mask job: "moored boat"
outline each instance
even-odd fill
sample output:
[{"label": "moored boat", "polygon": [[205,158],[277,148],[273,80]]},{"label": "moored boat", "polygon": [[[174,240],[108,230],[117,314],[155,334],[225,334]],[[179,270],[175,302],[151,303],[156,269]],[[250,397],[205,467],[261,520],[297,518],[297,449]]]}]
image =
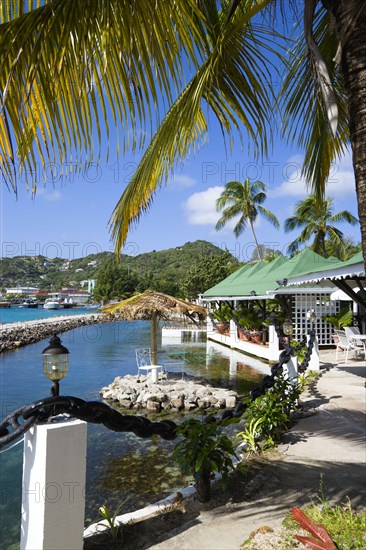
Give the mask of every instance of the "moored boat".
[{"label": "moored boat", "polygon": [[11,303],[8,301],[0,301],[0,308],[9,308],[11,307]]},{"label": "moored boat", "polygon": [[18,307],[23,308],[38,308],[39,303],[34,300],[30,299],[27,299],[18,306]]},{"label": "moored boat", "polygon": [[47,298],[43,306],[44,309],[55,310],[60,308],[60,304],[57,300],[50,298],[48,300]]}]

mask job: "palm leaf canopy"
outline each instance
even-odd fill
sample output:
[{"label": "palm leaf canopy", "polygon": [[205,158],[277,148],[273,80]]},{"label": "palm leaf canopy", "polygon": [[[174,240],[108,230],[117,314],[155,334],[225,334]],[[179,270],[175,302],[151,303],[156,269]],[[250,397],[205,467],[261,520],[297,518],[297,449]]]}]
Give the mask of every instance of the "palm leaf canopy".
[{"label": "palm leaf canopy", "polygon": [[[285,56],[285,42],[260,13],[269,5],[276,5],[276,0],[186,0],[178,2],[174,0],[7,0],[0,3],[0,173],[9,186],[16,190],[20,171],[25,170],[35,193],[38,164],[61,167],[63,176],[70,170],[83,170],[103,154],[107,161],[111,138],[115,138],[117,155],[120,149],[119,138],[124,150],[143,152],[138,167],[116,206],[109,222],[118,253],[125,242],[128,230],[151,205],[156,190],[167,181],[176,165],[207,140],[210,113],[214,115],[230,147],[236,135],[258,155],[267,155],[274,131],[273,108],[280,106],[283,113],[283,133],[290,143],[295,142],[305,150],[304,177],[322,195],[332,161],[343,152],[349,137],[348,114],[341,71],[332,62],[338,43],[323,2],[306,1],[304,5],[319,5],[315,15],[308,9],[310,21],[314,18],[313,33],[328,70],[338,108],[338,130],[328,128],[327,105],[322,93],[322,82],[306,55],[305,40],[296,29],[292,48]],[[273,81],[280,73],[287,56],[283,88],[277,103]],[[295,12],[295,22],[303,19]]]},{"label": "palm leaf canopy", "polygon": [[103,307],[102,312],[116,314],[125,320],[150,320],[154,314],[161,319],[175,318],[177,316],[185,316],[194,321],[195,316],[201,318],[207,316],[207,310],[203,307],[163,293],[149,290],[120,302]]}]

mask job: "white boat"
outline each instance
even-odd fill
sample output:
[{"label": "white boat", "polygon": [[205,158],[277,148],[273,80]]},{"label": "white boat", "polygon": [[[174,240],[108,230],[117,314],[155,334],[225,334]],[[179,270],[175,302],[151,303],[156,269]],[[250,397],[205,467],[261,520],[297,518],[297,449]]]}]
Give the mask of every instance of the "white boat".
[{"label": "white boat", "polygon": [[18,307],[21,308],[38,308],[38,302],[37,302],[34,300],[30,299],[26,299],[25,301],[21,303]]},{"label": "white boat", "polygon": [[60,304],[58,301],[51,298],[47,298],[49,299],[46,299],[44,304],[43,307],[44,309],[55,310],[60,308]]}]

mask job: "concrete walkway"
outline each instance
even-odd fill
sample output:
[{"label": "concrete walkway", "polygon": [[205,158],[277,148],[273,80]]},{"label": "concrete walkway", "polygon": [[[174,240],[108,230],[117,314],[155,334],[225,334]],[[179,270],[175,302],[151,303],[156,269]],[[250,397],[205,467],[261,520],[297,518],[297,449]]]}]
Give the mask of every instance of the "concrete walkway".
[{"label": "concrete walkway", "polygon": [[279,449],[282,456],[265,464],[243,490],[242,496],[214,509],[201,510],[193,520],[174,530],[163,534],[161,538],[144,547],[157,550],[238,550],[251,533],[262,526],[279,527],[291,507],[309,504],[311,499],[316,500],[321,486],[326,497],[335,502],[342,503],[349,497],[353,508],[365,508],[366,465],[365,436],[366,427],[365,418],[366,407],[365,390],[366,365],[364,360],[355,362],[350,360],[348,365],[331,363],[335,355],[333,351],[321,353],[322,374],[313,388],[302,399],[308,409],[315,409],[316,415],[301,418],[286,436]]}]

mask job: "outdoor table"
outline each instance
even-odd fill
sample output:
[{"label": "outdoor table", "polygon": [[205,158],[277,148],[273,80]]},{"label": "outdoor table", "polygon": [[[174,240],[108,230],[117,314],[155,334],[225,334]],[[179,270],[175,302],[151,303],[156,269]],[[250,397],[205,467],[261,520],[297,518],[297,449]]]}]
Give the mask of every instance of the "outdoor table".
[{"label": "outdoor table", "polygon": [[149,370],[151,370],[151,378],[152,382],[157,383],[158,381],[158,374],[159,370],[162,370],[162,367],[157,365],[151,365],[150,367],[149,365]]}]

